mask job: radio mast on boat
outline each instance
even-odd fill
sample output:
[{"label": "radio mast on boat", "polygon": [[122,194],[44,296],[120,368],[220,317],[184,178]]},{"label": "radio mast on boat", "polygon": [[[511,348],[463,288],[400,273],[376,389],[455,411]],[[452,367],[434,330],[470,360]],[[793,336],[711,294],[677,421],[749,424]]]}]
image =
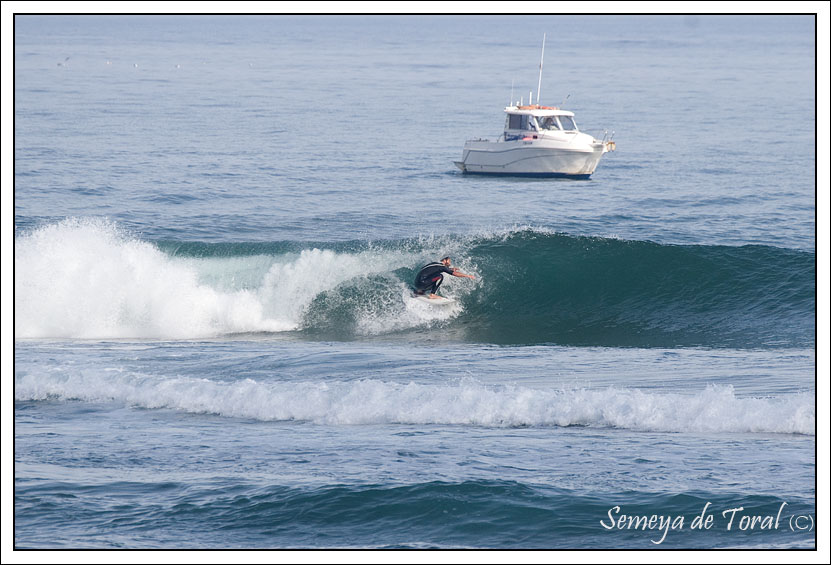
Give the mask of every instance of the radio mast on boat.
[{"label": "radio mast on boat", "polygon": [[543,65],[544,50],[545,44],[546,35],[544,32],[544,36],[543,40],[541,57],[539,69],[538,91],[537,92],[537,105],[541,104],[540,103],[540,94],[541,80]]}]

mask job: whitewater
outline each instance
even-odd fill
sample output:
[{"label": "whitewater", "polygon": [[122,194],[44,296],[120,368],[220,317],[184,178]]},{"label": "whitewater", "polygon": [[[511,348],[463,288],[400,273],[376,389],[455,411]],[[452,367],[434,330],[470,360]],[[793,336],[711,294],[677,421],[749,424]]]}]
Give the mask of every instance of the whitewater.
[{"label": "whitewater", "polygon": [[[298,329],[302,324],[304,311],[323,293],[333,291],[346,282],[363,283],[367,291],[364,303],[355,305],[363,317],[361,323],[374,333],[415,326],[452,315],[453,309],[442,312],[420,304],[407,295],[409,285],[400,283],[386,295],[378,291],[378,278],[397,268],[410,267],[421,258],[416,253],[371,251],[339,254],[331,250],[314,248],[277,256],[262,255],[214,258],[177,257],[166,254],[156,246],[123,234],[116,225],[106,221],[72,219],[37,230],[15,241],[16,297],[16,336],[23,337],[122,338],[196,338],[248,332],[280,332]],[[400,305],[389,304],[398,296]]]},{"label": "whitewater", "polygon": [[164,408],[236,418],[248,418],[265,421],[299,420],[324,425],[370,425],[395,424],[493,426],[585,426],[619,428],[641,431],[681,432],[788,433],[813,435],[816,423],[812,395],[801,393],[774,399],[737,397],[732,387],[709,385],[698,394],[651,393],[635,389],[566,390],[550,391],[514,385],[486,386],[470,376],[454,384],[397,383],[368,379],[350,382],[314,382],[268,383],[246,378],[243,382],[185,378],[155,378],[145,375],[126,375],[116,369],[99,373],[22,377],[16,382],[15,399],[21,401],[56,400],[79,400],[89,402],[120,402],[145,409]]}]

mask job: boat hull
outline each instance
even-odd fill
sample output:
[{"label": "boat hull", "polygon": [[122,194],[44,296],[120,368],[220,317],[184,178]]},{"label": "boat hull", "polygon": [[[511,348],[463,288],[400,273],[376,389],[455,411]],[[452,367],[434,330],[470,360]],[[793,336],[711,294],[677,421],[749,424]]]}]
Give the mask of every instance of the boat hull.
[{"label": "boat hull", "polygon": [[476,171],[460,167],[463,173],[467,175],[507,176],[512,177],[539,178],[562,178],[578,180],[585,180],[590,179],[592,173],[580,174],[574,174],[555,172],[543,172],[539,173],[527,172],[508,172],[488,170],[480,170]]},{"label": "boat hull", "polygon": [[602,156],[608,148],[602,143],[596,143],[583,148],[566,148],[558,144],[550,144],[538,141],[500,142],[478,141],[469,141],[465,145],[462,161],[454,162],[465,173],[478,174],[543,177],[556,177],[586,179],[594,172]]}]

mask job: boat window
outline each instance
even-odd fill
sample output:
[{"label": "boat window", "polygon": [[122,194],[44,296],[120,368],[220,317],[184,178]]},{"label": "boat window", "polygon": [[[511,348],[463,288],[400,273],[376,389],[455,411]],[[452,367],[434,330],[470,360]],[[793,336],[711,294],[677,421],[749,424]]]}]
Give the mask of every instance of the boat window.
[{"label": "boat window", "polygon": [[559,120],[562,126],[562,129],[566,131],[573,131],[577,130],[576,124],[573,119],[569,116],[559,116]]},{"label": "boat window", "polygon": [[541,118],[538,121],[541,129],[546,130],[559,130],[560,128],[556,120],[552,115],[547,117]]},{"label": "boat window", "polygon": [[538,129],[536,117],[530,115],[508,114],[506,122],[506,129],[517,130],[524,130],[537,131]]}]

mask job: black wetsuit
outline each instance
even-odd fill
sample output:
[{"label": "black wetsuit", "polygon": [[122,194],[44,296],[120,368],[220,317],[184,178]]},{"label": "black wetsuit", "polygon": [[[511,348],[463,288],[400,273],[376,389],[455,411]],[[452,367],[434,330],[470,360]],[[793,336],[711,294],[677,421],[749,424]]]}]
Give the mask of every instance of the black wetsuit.
[{"label": "black wetsuit", "polygon": [[442,273],[453,274],[454,270],[437,261],[423,266],[416,277],[414,285],[414,290],[416,294],[422,295],[428,292],[435,295],[443,280]]}]

